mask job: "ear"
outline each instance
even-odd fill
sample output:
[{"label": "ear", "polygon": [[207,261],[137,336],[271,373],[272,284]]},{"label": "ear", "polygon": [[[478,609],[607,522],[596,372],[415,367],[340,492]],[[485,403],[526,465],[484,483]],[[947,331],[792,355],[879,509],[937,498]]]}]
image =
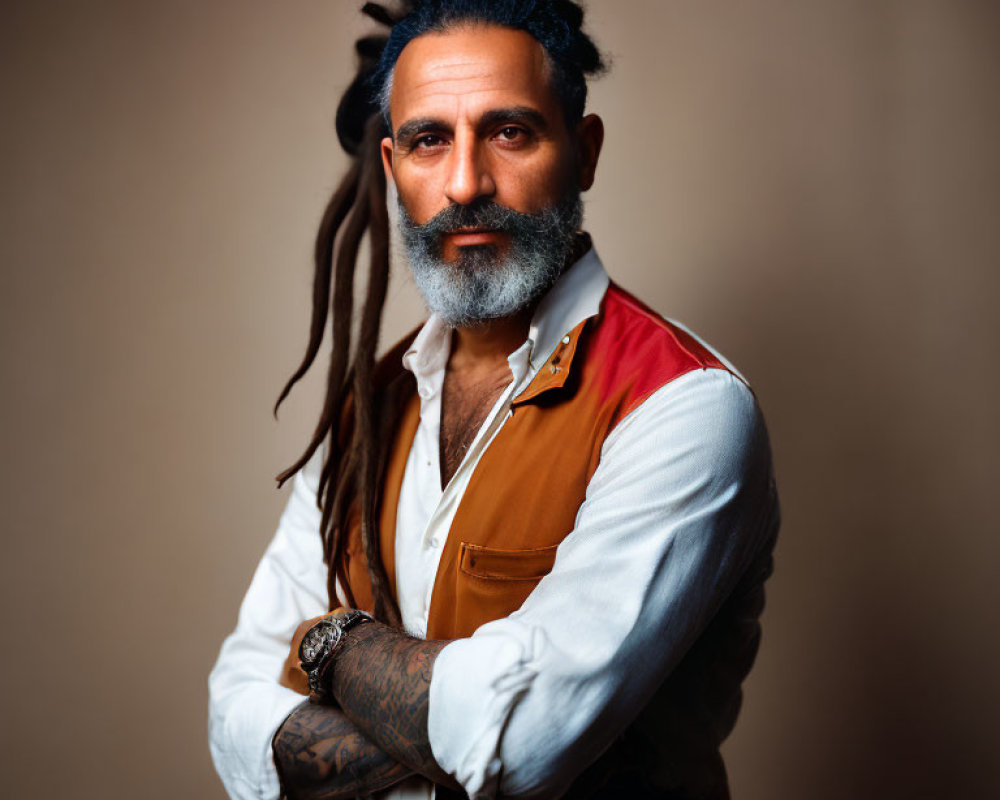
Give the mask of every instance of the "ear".
[{"label": "ear", "polygon": [[382,139],[380,149],[385,176],[387,182],[393,181],[392,161],[394,144],[392,137],[386,137]]},{"label": "ear", "polygon": [[577,135],[579,159],[578,166],[578,178],[581,191],[589,190],[594,183],[596,170],[604,139],[604,127],[602,119],[595,114],[589,114],[582,119],[577,128]]}]

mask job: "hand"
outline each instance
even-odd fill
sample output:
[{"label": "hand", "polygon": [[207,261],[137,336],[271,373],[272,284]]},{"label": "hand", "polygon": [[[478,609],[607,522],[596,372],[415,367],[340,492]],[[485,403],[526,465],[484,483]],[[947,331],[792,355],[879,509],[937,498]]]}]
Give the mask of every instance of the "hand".
[{"label": "hand", "polygon": [[308,697],[310,693],[307,674],[302,670],[299,655],[300,644],[305,635],[316,623],[325,618],[339,614],[343,612],[344,608],[337,608],[331,612],[314,618],[308,619],[299,624],[294,633],[291,640],[289,653],[284,663],[279,679],[279,684]]}]

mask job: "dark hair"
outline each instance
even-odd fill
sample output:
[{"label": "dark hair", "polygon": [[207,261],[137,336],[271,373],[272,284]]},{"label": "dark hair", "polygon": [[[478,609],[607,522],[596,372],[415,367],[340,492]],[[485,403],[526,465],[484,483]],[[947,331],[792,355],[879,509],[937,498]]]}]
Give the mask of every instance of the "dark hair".
[{"label": "dark hair", "polygon": [[543,46],[551,64],[553,88],[560,100],[567,123],[574,124],[582,118],[587,100],[587,78],[604,72],[605,64],[594,42],[581,29],[584,16],[584,8],[570,0],[416,0],[409,12],[395,23],[372,79],[372,89],[375,103],[380,107],[387,126],[391,128],[388,105],[394,67],[402,51],[409,42],[424,34],[443,31],[462,24],[496,25],[527,32]]},{"label": "dark hair", "polygon": [[[402,349],[376,363],[376,355],[389,274],[389,229],[385,181],[380,155],[380,140],[389,133],[374,88],[387,82],[400,52],[416,36],[466,21],[496,24],[527,31],[543,45],[552,62],[554,84],[569,120],[582,117],[586,96],[586,76],[602,71],[604,65],[592,41],[580,31],[583,9],[568,0],[401,0],[393,12],[376,3],[366,3],[361,12],[392,30],[390,34],[367,36],[357,41],[358,73],[340,100],[336,115],[336,132],[342,148],[352,157],[352,164],[327,205],[315,240],[313,301],[309,340],[301,363],[281,391],[274,412],[316,360],[330,316],[332,341],[325,398],[319,421],[303,454],[276,478],[280,486],[302,468],[325,443],[326,447],[316,499],[322,512],[320,530],[328,573],[330,606],[336,603],[335,585],[339,576],[349,604],[356,604],[343,564],[349,516],[357,512],[376,618],[393,625],[402,623],[381,557],[378,526],[384,471],[400,414],[412,394],[412,383],[399,367]],[[353,349],[354,287],[359,248],[366,231],[369,237],[370,261],[365,300]]]}]

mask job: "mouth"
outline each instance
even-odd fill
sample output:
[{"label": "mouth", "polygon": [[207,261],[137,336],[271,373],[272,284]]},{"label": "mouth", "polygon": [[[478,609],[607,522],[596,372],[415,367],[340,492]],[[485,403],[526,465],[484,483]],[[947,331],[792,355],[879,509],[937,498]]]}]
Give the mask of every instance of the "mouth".
[{"label": "mouth", "polygon": [[499,243],[505,235],[503,231],[485,228],[471,228],[462,228],[446,232],[444,235],[449,242],[457,247],[481,245],[490,245]]}]

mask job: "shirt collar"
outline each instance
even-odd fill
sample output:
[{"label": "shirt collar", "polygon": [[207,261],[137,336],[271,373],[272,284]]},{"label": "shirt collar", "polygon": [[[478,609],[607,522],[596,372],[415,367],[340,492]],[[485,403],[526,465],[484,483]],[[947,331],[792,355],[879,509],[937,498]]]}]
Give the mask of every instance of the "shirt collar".
[{"label": "shirt collar", "polygon": [[529,340],[532,344],[530,358],[533,370],[539,369],[546,361],[563,338],[583,321],[597,314],[602,300],[609,284],[609,278],[595,250],[593,246],[563,274],[543,299],[536,310],[529,329]]},{"label": "shirt collar", "polygon": [[[609,278],[595,249],[592,245],[583,256],[564,272],[541,301],[532,318],[527,341],[508,357],[516,383],[540,369],[567,335],[582,322],[599,312],[601,302],[609,284]],[[450,353],[451,329],[435,314],[431,314],[402,358],[403,366],[416,376],[420,396],[426,399],[439,390]]]}]

